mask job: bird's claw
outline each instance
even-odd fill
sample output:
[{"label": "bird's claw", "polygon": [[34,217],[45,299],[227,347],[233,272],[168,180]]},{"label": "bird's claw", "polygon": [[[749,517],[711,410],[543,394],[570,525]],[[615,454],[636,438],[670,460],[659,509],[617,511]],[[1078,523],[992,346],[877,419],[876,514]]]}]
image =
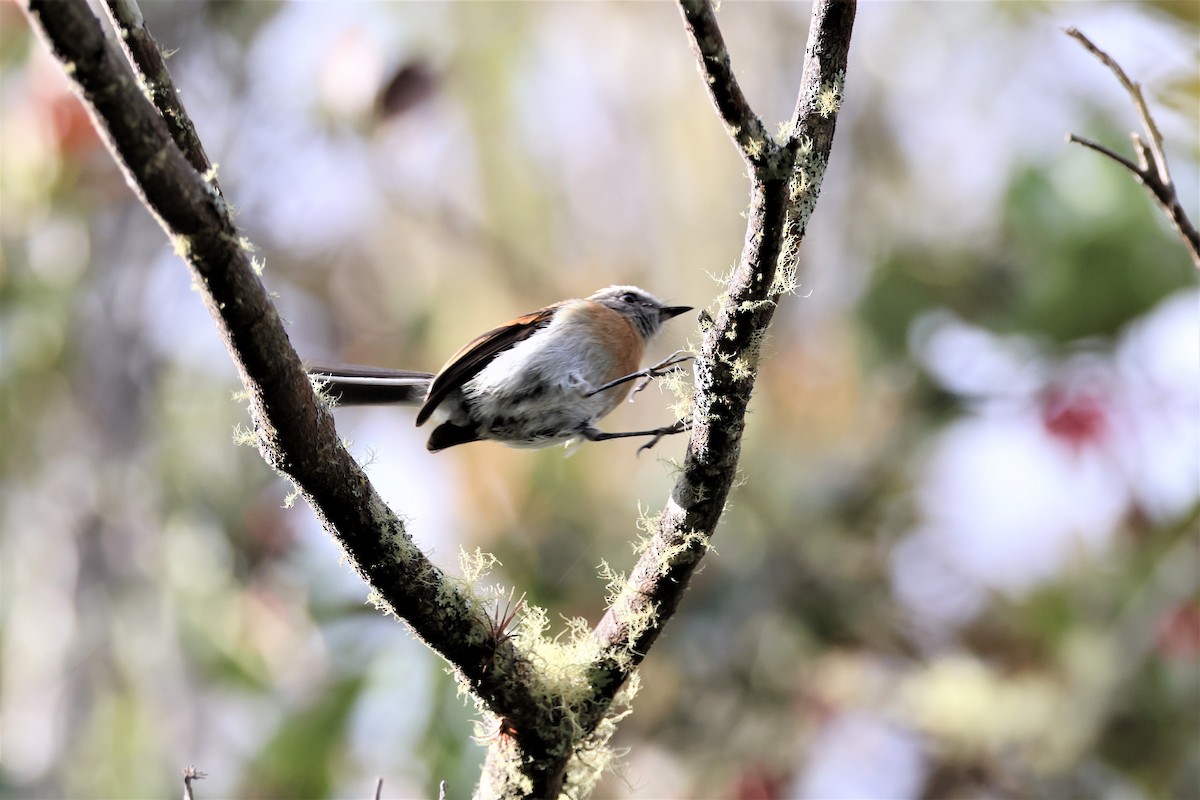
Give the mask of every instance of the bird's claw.
[{"label": "bird's claw", "polygon": [[639,378],[643,379],[634,389],[630,396],[631,402],[634,395],[646,387],[653,378],[660,377],[673,371],[678,365],[695,358],[690,354],[683,354],[685,351],[680,350],[673,353],[665,359],[643,370],[616,379],[584,393],[586,398]]},{"label": "bird's claw", "polygon": [[690,429],[691,425],[690,421],[684,420],[680,420],[670,426],[652,431],[652,438],[637,449],[636,454],[640,456],[642,451],[652,449],[662,439],[666,436],[683,432]]}]

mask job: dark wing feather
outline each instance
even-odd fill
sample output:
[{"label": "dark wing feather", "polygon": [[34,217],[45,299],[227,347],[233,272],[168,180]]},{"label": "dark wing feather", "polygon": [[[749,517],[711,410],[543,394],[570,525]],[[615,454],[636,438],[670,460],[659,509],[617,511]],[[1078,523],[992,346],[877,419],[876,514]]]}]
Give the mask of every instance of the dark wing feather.
[{"label": "dark wing feather", "polygon": [[488,331],[470,342],[455,354],[435,377],[425,400],[416,417],[416,425],[421,426],[444,399],[453,391],[460,388],[478,374],[498,355],[548,325],[560,304],[555,304],[517,318],[507,324]]}]

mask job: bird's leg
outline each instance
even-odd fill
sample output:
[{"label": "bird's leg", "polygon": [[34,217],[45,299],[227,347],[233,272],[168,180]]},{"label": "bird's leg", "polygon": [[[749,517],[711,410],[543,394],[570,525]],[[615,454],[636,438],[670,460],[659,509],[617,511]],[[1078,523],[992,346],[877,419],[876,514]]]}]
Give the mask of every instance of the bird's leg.
[{"label": "bird's leg", "polygon": [[634,389],[631,394],[631,398],[647,386],[653,378],[665,375],[673,371],[678,365],[694,359],[693,355],[687,354],[682,350],[677,350],[665,359],[643,370],[621,377],[590,390],[584,396],[589,397],[639,378],[644,378]]},{"label": "bird's leg", "polygon": [[621,432],[604,432],[592,427],[586,428],[580,434],[589,441],[601,441],[624,438],[647,436],[652,437],[650,441],[640,447],[637,451],[639,455],[644,450],[652,448],[665,436],[680,433],[690,429],[690,421],[680,420],[670,426],[650,430]]}]

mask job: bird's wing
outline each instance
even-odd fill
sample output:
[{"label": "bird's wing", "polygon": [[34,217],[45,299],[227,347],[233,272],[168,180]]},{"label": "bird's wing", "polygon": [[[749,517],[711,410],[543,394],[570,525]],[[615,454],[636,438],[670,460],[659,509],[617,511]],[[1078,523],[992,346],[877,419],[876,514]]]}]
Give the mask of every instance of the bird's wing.
[{"label": "bird's wing", "polygon": [[488,331],[467,344],[455,354],[435,377],[424,403],[416,416],[416,426],[422,425],[442,401],[454,390],[460,388],[480,372],[501,353],[529,337],[549,324],[560,304],[555,304],[517,318],[507,324]]}]

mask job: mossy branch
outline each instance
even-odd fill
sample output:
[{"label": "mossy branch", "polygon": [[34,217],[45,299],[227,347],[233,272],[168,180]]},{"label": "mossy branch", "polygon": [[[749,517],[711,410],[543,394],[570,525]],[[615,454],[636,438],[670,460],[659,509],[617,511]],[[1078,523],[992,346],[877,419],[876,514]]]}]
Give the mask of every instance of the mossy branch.
[{"label": "mossy branch", "polygon": [[134,0],[104,0],[105,7],[123,50],[134,70],[144,92],[157,109],[165,122],[176,145],[199,174],[208,177],[210,185],[220,193],[212,165],[190,118],[184,109],[165,63],[162,52],[147,28],[140,9]]},{"label": "mossy branch", "polygon": [[628,580],[616,582],[612,605],[594,632],[578,627],[569,643],[543,642],[532,609],[515,632],[462,584],[439,571],[412,542],[401,520],[387,507],[337,437],[329,411],[315,394],[217,187],[202,148],[134,0],[104,0],[138,76],[109,42],[85,0],[23,0],[32,25],[61,63],[134,190],[184,258],[241,376],[250,400],[255,439],[266,461],[294,482],[385,611],[406,620],[415,633],[446,658],[498,725],[477,795],[492,797],[554,797],[564,790],[584,794],[596,773],[584,764],[606,741],[636,684],[634,671],[671,616],[713,535],[735,476],[747,405],[757,373],[760,346],[781,295],[793,287],[796,254],[817,198],[832,144],[855,8],[848,0],[816,1],[796,112],[780,139],[769,137],[737,85],[710,3],[680,0],[684,21],[715,106],[751,170],[751,206],[744,248],[715,318],[707,319],[694,392],[694,424],[686,458],[670,499]]},{"label": "mossy branch", "polygon": [[711,58],[712,45],[722,41],[709,3],[679,0],[713,102],[751,168],[751,204],[742,253],[715,315],[706,321],[693,396],[693,426],[682,470],[653,532],[627,581],[593,633],[601,648],[591,676],[595,692],[584,712],[583,726],[607,712],[607,705],[640,663],[676,609],[689,582],[709,548],[736,476],[746,412],[760,364],[760,347],[783,293],[794,285],[795,259],[818,195],[830,154],[845,74],[856,7],[852,0],[816,0],[800,87],[793,117],[780,139],[746,139],[730,119],[757,119],[735,85],[727,57]]},{"label": "mossy branch", "polygon": [[744,158],[752,165],[759,164],[774,153],[770,136],[761,120],[751,107],[743,93],[732,69],[730,56],[716,18],[716,13],[709,0],[679,0],[679,5],[693,53],[711,99],[731,138]]},{"label": "mossy branch", "polygon": [[[413,543],[400,518],[388,508],[337,436],[331,414],[316,395],[224,202],[196,156],[204,151],[190,148],[186,134],[177,140],[163,114],[170,114],[184,131],[193,130],[165,68],[147,67],[153,60],[143,48],[130,50],[141,68],[154,70],[152,96],[175,98],[168,106],[153,106],[139,79],[106,36],[86,0],[25,0],[25,10],[34,30],[61,64],[135,193],[156,218],[187,265],[233,360],[249,397],[256,441],[265,461],[294,482],[329,533],[341,544],[352,566],[370,586],[377,604],[408,623],[417,636],[442,655],[489,709],[519,732],[544,730],[541,717],[558,713],[539,704],[538,675],[510,641],[490,637],[487,610],[465,588],[438,569]],[[119,28],[135,35],[142,28],[134,0],[114,0],[109,4]],[[519,741],[527,760],[533,761],[556,744],[529,734]],[[192,161],[180,150],[179,141],[192,153]]]}]

